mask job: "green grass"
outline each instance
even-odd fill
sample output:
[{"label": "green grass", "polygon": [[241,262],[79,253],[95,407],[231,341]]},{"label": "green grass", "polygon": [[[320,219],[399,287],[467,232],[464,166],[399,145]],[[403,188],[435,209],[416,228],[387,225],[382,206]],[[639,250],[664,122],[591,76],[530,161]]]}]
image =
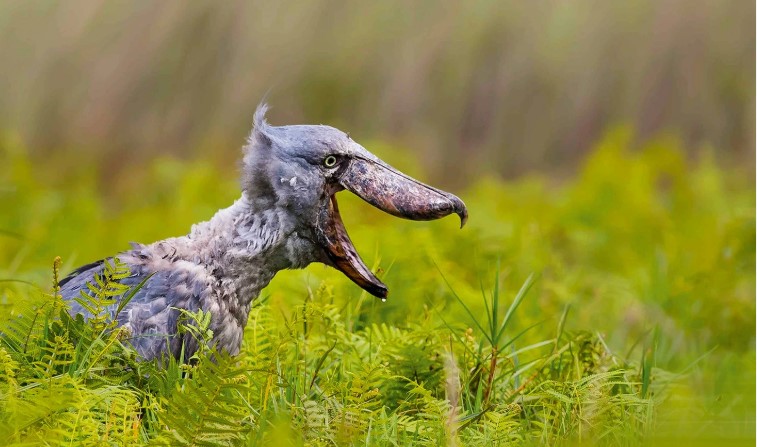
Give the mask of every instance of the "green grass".
[{"label": "green grass", "polygon": [[[742,172],[719,169],[705,151],[694,161],[686,159],[675,141],[662,139],[632,151],[630,133],[622,129],[611,133],[596,147],[576,179],[556,182],[537,176],[506,182],[486,177],[460,194],[469,206],[470,221],[462,231],[452,219],[435,222],[405,222],[382,214],[345,193],[339,196],[347,228],[368,265],[376,266],[391,292],[386,304],[368,296],[338,273],[317,264],[303,271],[280,272],[253,307],[241,355],[233,358],[202,351],[193,365],[168,364],[161,368],[135,361],[133,351],[120,344],[120,332],[105,319],[89,324],[68,317],[53,292],[53,258],[62,256],[61,275],[81,263],[125,249],[129,240],[146,242],[178,234],[232,201],[239,192],[228,167],[158,158],[141,171],[99,186],[97,169],[87,166],[65,171],[49,166],[33,168],[22,146],[0,141],[0,204],[0,304],[4,337],[0,353],[0,444],[97,445],[165,444],[334,445],[546,445],[584,443],[618,445],[732,442],[753,445],[755,412],[755,232],[754,187]],[[372,144],[388,161],[421,178],[417,165],[397,151]],[[200,338],[208,338],[203,315],[186,317],[185,328]]]}]

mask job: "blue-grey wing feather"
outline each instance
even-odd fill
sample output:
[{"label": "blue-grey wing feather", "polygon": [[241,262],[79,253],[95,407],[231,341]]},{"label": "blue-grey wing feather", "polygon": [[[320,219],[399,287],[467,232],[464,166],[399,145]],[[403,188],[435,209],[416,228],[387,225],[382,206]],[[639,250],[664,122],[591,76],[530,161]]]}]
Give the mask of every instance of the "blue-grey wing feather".
[{"label": "blue-grey wing feather", "polygon": [[[124,294],[116,298],[116,302],[106,310],[112,319],[117,319],[119,325],[128,329],[131,333],[129,341],[144,359],[152,359],[168,354],[178,357],[181,351],[181,341],[177,333],[178,308],[197,310],[199,301],[195,295],[178,293],[171,286],[172,280],[170,271],[153,272],[140,265],[130,265],[131,276],[118,281],[131,289]],[[71,315],[81,314],[87,319],[92,317],[89,311],[76,300],[82,293],[91,294],[86,283],[94,283],[96,275],[103,274],[105,261],[113,261],[105,259],[79,268],[60,282],[62,297],[69,302]],[[116,316],[116,312],[122,299],[130,295],[132,290],[143,282],[146,282],[132,295],[130,300]],[[185,354],[190,354],[195,346],[185,347]]]}]

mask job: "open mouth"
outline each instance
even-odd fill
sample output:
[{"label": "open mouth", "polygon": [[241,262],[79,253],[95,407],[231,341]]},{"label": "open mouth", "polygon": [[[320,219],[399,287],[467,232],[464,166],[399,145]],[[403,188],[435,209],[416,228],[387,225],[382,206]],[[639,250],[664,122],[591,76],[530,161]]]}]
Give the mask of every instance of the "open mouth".
[{"label": "open mouth", "polygon": [[[355,158],[341,174],[338,180],[339,186],[338,190],[347,189],[375,207],[395,216],[413,220],[433,220],[455,213],[459,215],[462,228],[467,218],[467,210],[463,202],[455,196],[424,184],[400,172],[379,160]],[[323,244],[331,265],[338,269],[359,286],[373,295],[380,298],[385,299],[388,293],[388,287],[374,275],[361,259],[347,233],[340,215],[335,195],[337,190],[330,193],[327,209],[322,211],[320,230],[324,239]]]},{"label": "open mouth", "polygon": [[327,213],[328,217],[323,228],[326,239],[326,249],[328,256],[334,267],[342,271],[345,275],[362,288],[377,297],[384,299],[388,293],[388,287],[374,275],[361,259],[348,235],[340,215],[335,194],[331,194],[329,201]]}]

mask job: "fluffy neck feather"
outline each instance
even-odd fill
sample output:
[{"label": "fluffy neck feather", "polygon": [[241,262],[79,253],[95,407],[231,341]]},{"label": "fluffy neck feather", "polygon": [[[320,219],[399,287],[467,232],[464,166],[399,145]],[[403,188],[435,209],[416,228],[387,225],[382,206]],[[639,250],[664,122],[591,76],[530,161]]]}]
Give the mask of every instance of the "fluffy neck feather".
[{"label": "fluffy neck feather", "polygon": [[204,266],[215,279],[218,292],[224,300],[234,301],[242,307],[241,312],[248,312],[250,303],[270,281],[279,270],[290,268],[302,268],[314,261],[312,243],[302,230],[298,231],[295,223],[288,212],[272,203],[252,202],[245,193],[230,207],[219,211],[208,221],[194,225],[184,240],[184,253],[176,253],[179,257]]}]

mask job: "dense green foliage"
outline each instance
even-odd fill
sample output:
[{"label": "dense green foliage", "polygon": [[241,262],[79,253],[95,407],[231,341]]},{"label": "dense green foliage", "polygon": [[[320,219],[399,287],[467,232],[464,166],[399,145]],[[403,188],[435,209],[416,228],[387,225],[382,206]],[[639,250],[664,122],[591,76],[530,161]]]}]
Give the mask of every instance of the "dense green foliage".
[{"label": "dense green foliage", "polygon": [[[0,282],[0,444],[97,445],[223,445],[229,442],[254,445],[459,445],[550,444],[587,440],[616,445],[675,438],[747,440],[754,435],[755,307],[755,230],[754,189],[742,173],[720,170],[703,151],[696,161],[686,160],[674,141],[664,139],[631,151],[631,134],[619,129],[599,144],[576,179],[555,184],[536,176],[508,182],[484,178],[461,194],[471,210],[469,224],[461,231],[453,219],[436,222],[405,222],[380,213],[345,193],[339,195],[341,211],[356,246],[391,289],[386,304],[366,295],[337,272],[320,266],[279,274],[253,307],[241,354],[234,358],[202,350],[189,365],[139,363],[107,315],[88,323],[68,316],[54,290],[57,278],[79,264],[125,249],[129,240],[146,242],[186,232],[191,223],[207,218],[238,195],[233,174],[203,162],[183,163],[168,159],[155,160],[146,170],[99,186],[91,166],[63,173],[49,166],[33,168],[23,148],[9,140],[0,142],[0,204]],[[124,270],[116,264],[93,286],[98,292],[87,306],[101,309],[114,295],[131,293],[113,284]],[[422,179],[424,174],[398,151],[375,144],[370,146],[389,162]],[[209,338],[206,314],[184,317],[183,328],[202,340]],[[65,261],[54,273],[49,264],[59,254]]]}]

